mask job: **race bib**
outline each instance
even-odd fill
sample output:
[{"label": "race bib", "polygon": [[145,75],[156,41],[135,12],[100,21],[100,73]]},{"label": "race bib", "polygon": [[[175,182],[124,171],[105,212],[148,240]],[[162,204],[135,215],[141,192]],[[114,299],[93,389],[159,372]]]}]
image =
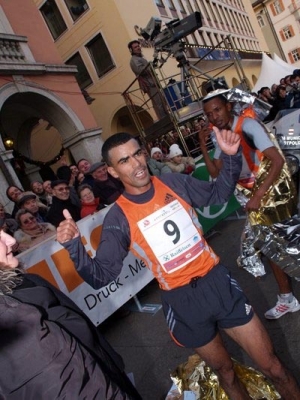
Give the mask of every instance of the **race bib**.
[{"label": "race bib", "polygon": [[192,222],[191,218],[187,212],[178,200],[174,200],[140,221],[138,221],[139,228],[145,239],[151,248],[162,267],[169,274],[183,267],[201,254],[204,247],[204,241]]}]

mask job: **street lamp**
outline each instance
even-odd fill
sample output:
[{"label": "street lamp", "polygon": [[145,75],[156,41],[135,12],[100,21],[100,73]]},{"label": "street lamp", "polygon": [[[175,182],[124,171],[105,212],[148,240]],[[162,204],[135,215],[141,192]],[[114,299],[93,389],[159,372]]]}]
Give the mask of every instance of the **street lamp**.
[{"label": "street lamp", "polygon": [[14,140],[10,137],[5,137],[3,141],[4,144],[6,148],[7,149],[9,150],[13,148],[14,144]]}]

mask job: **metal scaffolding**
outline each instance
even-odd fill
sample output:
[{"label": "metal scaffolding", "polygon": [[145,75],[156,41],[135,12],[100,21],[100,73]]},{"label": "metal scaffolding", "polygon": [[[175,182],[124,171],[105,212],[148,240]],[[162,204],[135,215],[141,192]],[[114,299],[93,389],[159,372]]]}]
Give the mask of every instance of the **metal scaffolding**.
[{"label": "metal scaffolding", "polygon": [[[194,123],[199,117],[203,116],[202,99],[207,93],[207,85],[209,85],[211,90],[220,88],[220,82],[218,78],[226,69],[234,67],[240,81],[239,87],[243,90],[248,91],[247,82],[238,53],[234,48],[230,34],[214,47],[209,49],[205,55],[193,63],[187,58],[184,43],[180,42],[176,43],[172,50],[172,55],[178,62],[179,72],[171,76],[165,76],[163,72],[163,64],[154,68],[153,63],[149,62],[148,66],[143,70],[140,76],[146,73],[151,76],[151,80],[155,83],[156,90],[155,99],[150,97],[142,92],[139,86],[139,77],[136,78],[122,94],[137,129],[142,140],[146,143],[161,139],[166,139],[169,133],[176,131],[183,147],[186,153],[191,156],[195,156],[199,150],[199,145],[195,137]],[[229,57],[224,63],[222,67],[214,68],[204,72],[199,67],[202,61],[208,57],[216,49],[221,49],[226,50]],[[190,128],[190,132],[189,136],[195,141],[195,147],[193,150],[189,149],[186,143],[187,136],[183,137],[180,127],[187,124]],[[154,99],[161,101],[165,110],[165,117],[157,119],[153,104]]]}]

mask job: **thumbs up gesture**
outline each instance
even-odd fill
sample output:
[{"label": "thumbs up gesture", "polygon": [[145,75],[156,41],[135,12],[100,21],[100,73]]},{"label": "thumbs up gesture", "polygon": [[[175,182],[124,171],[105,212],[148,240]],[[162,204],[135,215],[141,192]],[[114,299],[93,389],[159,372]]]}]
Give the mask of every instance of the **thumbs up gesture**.
[{"label": "thumbs up gesture", "polygon": [[230,130],[223,129],[219,130],[216,126],[212,126],[215,133],[218,144],[223,152],[228,155],[232,155],[236,154],[239,148],[240,142],[240,136]]},{"label": "thumbs up gesture", "polygon": [[62,221],[57,228],[57,233],[56,238],[59,243],[64,243],[69,241],[79,236],[79,231],[77,226],[71,215],[67,209],[63,209],[63,214],[65,218],[66,219]]}]

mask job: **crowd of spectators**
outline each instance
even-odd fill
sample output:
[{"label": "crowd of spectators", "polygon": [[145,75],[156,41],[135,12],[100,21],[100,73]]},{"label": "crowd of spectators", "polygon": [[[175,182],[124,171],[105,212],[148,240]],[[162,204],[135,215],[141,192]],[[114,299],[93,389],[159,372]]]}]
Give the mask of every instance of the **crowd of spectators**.
[{"label": "crowd of spectators", "polygon": [[9,186],[6,191],[7,201],[13,203],[12,213],[6,212],[4,205],[0,204],[0,218],[3,230],[15,238],[14,253],[18,254],[56,234],[56,228],[64,218],[62,210],[67,209],[75,221],[79,220],[102,209],[116,200],[123,191],[123,184],[108,173],[106,164],[102,162],[91,164],[88,160],[82,159],[77,164],[67,165],[63,162],[56,172],[56,179],[52,181],[48,180],[42,181],[31,181],[30,190],[26,191],[16,186]]},{"label": "crowd of spectators", "polygon": [[[75,164],[60,166],[56,172],[57,180],[35,181],[31,182],[29,191],[24,191],[16,186],[9,186],[6,191],[7,199],[14,204],[11,214],[5,213],[4,206],[0,204],[0,218],[4,222],[4,228],[9,234],[14,235],[17,241],[15,248],[17,253],[25,250],[55,233],[55,229],[64,218],[62,212],[64,208],[68,209],[74,220],[77,221],[115,202],[124,189],[122,182],[108,173],[106,164],[101,161],[92,164],[89,160],[82,158]],[[199,141],[198,131],[207,123],[205,117],[201,116],[192,121],[164,135],[155,141],[148,143],[148,147],[142,146],[147,162],[147,166],[151,175],[159,176],[165,173],[175,173],[191,174],[195,168],[195,159],[198,155],[203,153],[203,146],[207,147],[207,140]],[[286,76],[270,87],[263,87],[256,93],[251,93],[272,106],[265,122],[273,120],[279,111],[300,108],[300,70],[295,70],[293,74]]]},{"label": "crowd of spectators", "polygon": [[300,108],[300,70],[296,69],[292,74],[284,77],[277,83],[272,84],[270,88],[266,86],[262,87],[257,93],[251,93],[272,106],[268,115],[263,122],[268,122],[274,120],[276,116],[280,111],[285,110],[291,110],[295,109]]},{"label": "crowd of spectators", "polygon": [[[67,208],[75,222],[102,209],[116,201],[124,189],[122,182],[117,178],[109,174],[106,163],[101,161],[92,164],[88,159],[81,159],[75,164],[67,165],[66,161],[61,159],[61,166],[56,170],[56,180],[34,181],[30,182],[30,190],[26,191],[16,186],[9,186],[6,191],[7,200],[13,204],[11,215],[5,212],[4,206],[0,204],[0,220],[5,221],[3,225],[6,232],[13,236],[17,242],[14,248],[16,254],[26,250],[51,236],[55,235],[56,229],[60,223],[64,219],[63,210]],[[185,174],[191,174],[195,168],[195,162],[193,157],[189,157],[179,137],[178,132],[174,130],[169,136],[164,146],[158,145],[148,148],[141,144],[142,149],[146,157],[148,169],[151,175],[159,176],[166,173],[179,172]],[[181,126],[180,130],[190,151],[198,145],[195,140],[196,130],[187,126]]]}]

